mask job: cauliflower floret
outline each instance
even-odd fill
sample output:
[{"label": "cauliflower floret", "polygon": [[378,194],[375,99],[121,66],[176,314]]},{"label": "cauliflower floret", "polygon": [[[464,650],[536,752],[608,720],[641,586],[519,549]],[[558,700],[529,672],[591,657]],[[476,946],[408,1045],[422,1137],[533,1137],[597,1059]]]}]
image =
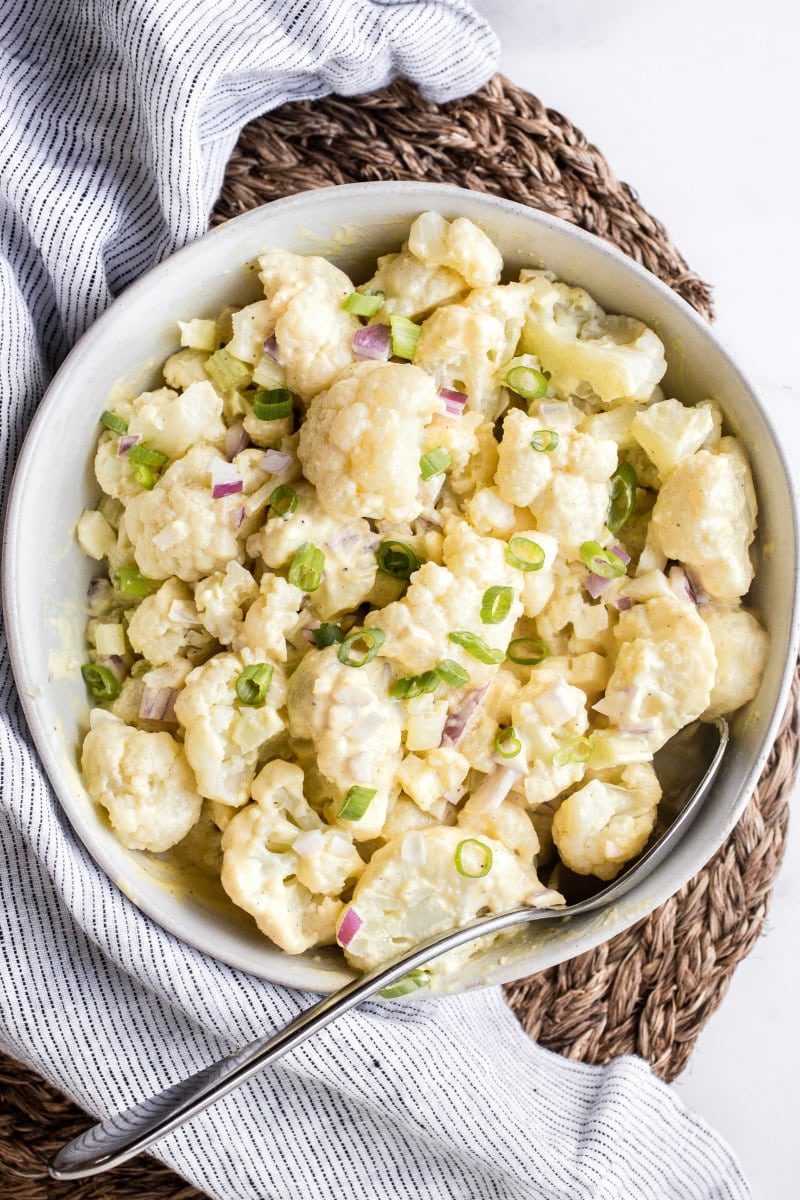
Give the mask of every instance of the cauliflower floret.
[{"label": "cauliflower floret", "polygon": [[219,571],[198,583],[195,589],[194,597],[200,620],[206,630],[226,646],[233,643],[243,624],[245,611],[255,600],[259,594],[259,586],[250,573],[239,562],[233,561],[228,563],[224,571]]},{"label": "cauliflower floret", "polygon": [[403,521],[414,520],[424,507],[418,495],[424,428],[435,414],[445,410],[431,379],[415,366],[377,362],[360,362],[342,373],[332,387],[315,401],[300,432],[298,452],[306,477],[316,486],[322,507],[338,517],[356,516]]},{"label": "cauliflower floret", "polygon": [[266,573],[262,578],[258,597],[249,608],[243,623],[235,635],[234,646],[237,650],[247,649],[258,659],[267,659],[285,662],[287,658],[287,640],[304,624],[305,614],[300,613],[305,600],[305,593],[279,576]]},{"label": "cauliflower floret", "polygon": [[664,597],[649,600],[622,613],[614,631],[619,649],[604,699],[593,706],[621,730],[644,735],[653,753],[681,728],[701,715],[709,704],[717,666],[713,640],[708,628],[693,607],[674,597]]},{"label": "cauliflower floret", "polygon": [[[166,580],[156,592],[144,599],[131,615],[128,627],[128,637],[134,649],[154,666],[159,666],[178,656],[186,640],[187,626],[193,623],[186,618],[195,614],[191,590],[181,581],[174,577]],[[195,618],[194,624],[199,624],[199,617]],[[173,611],[175,603],[179,607]]]},{"label": "cauliflower floret", "polygon": [[342,302],[354,289],[348,277],[331,263],[318,256],[302,256],[278,249],[267,252],[258,259],[260,277],[265,289],[268,318],[263,329],[272,327],[285,373],[287,386],[305,399],[310,399],[329,386],[338,373],[353,362],[351,343],[353,335],[361,326],[358,317],[342,310]]},{"label": "cauliflower floret", "polygon": [[[309,652],[291,677],[288,696],[289,729],[293,738],[313,743],[318,771],[329,781],[332,798],[326,811],[331,822],[350,831],[355,839],[361,841],[374,838],[382,829],[400,761],[401,722],[397,706],[388,698],[388,671],[385,663],[376,658],[357,670],[339,661],[337,645]],[[346,794],[353,785],[376,790],[361,818],[354,820],[337,817]]]},{"label": "cauliflower floret", "polygon": [[106,808],[115,831],[121,842],[129,849],[163,852],[181,840],[199,818],[202,802],[182,747],[167,732],[144,732],[130,727],[108,712],[97,709],[92,713],[90,730],[83,743],[81,766],[87,790],[92,800]]},{"label": "cauliflower floret", "polygon": [[718,454],[702,450],[682,460],[664,482],[651,514],[650,536],[666,556],[686,564],[712,598],[723,603],[737,600],[747,592],[754,575],[748,551],[755,534],[756,506],[749,466],[735,438],[722,438]]},{"label": "cauliflower floret", "polygon": [[524,778],[523,787],[526,802],[532,809],[550,801],[584,776],[593,748],[584,741],[589,722],[586,712],[586,696],[582,690],[567,683],[553,667],[549,671],[546,666],[537,671],[523,688],[519,690],[511,706],[511,722],[522,745],[522,752],[530,768]]},{"label": "cauliflower floret", "polygon": [[698,451],[715,432],[714,414],[708,403],[693,407],[684,406],[677,399],[665,399],[636,414],[630,426],[630,432],[656,467],[662,479],[666,478],[681,460]]},{"label": "cauliflower floret", "polygon": [[419,319],[440,305],[454,302],[463,298],[468,287],[460,275],[446,267],[433,267],[422,262],[405,247],[398,253],[378,257],[378,269],[373,277],[362,287],[363,291],[381,291],[386,296],[383,305],[374,318],[375,323],[385,321],[389,315],[398,315],[413,319]]},{"label": "cauliflower floret", "polygon": [[[464,303],[465,307],[490,314],[503,324],[505,336],[505,343],[501,359],[506,364],[515,356],[530,301],[530,286],[523,283],[511,283],[506,285],[479,287],[472,291]],[[501,374],[505,379],[506,369],[502,369]],[[538,361],[532,364],[539,370]]]},{"label": "cauliflower floret", "polygon": [[466,412],[458,417],[435,414],[426,428],[422,450],[426,452],[440,446],[447,450],[450,457],[453,472],[463,472],[472,457],[480,452],[480,444],[476,433],[484,420],[477,412]]},{"label": "cauliflower floret", "polygon": [[498,446],[494,436],[494,425],[490,422],[486,421],[477,428],[475,436],[478,443],[478,452],[471,457],[463,471],[450,471],[449,481],[452,491],[461,498],[479,493],[481,489],[490,487],[493,482],[498,463]]},{"label": "cauliflower floret", "polygon": [[503,435],[498,447],[498,463],[495,479],[498,492],[503,501],[513,506],[526,506],[531,504],[542,492],[551,478],[554,467],[563,465],[564,449],[560,441],[554,450],[549,452],[534,450],[531,443],[534,436],[542,427],[538,419],[527,415],[518,408],[507,411],[503,421]]},{"label": "cauliflower floret", "polygon": [[512,800],[504,800],[498,807],[488,808],[482,805],[472,796],[459,812],[458,825],[469,832],[484,836],[500,842],[524,864],[532,867],[539,849],[539,840],[528,813]]},{"label": "cauliflower floret", "polygon": [[208,352],[200,349],[184,348],[167,359],[162,369],[162,373],[166,384],[170,389],[185,390],[195,383],[205,383],[209,381],[205,371],[205,363],[210,356]]},{"label": "cauliflower floret", "polygon": [[491,240],[477,225],[465,218],[457,218],[449,223],[439,214],[431,211],[421,214],[410,227],[408,246],[411,253],[429,266],[444,266],[456,271],[472,288],[498,283],[502,269],[503,261],[499,251]]},{"label": "cauliflower floret", "polygon": [[617,465],[617,446],[613,440],[599,438],[567,428],[560,431],[558,445],[551,451],[536,451],[532,445],[533,436],[543,430],[543,419],[538,413],[528,416],[513,408],[506,416],[503,425],[503,438],[498,448],[499,460],[495,478],[500,497],[513,506],[529,505],[539,529],[555,537],[567,554],[573,554],[583,541],[596,539],[602,530],[607,514],[609,498],[609,480]]},{"label": "cauliflower floret", "polygon": [[[351,904],[363,922],[344,952],[351,965],[365,971],[413,947],[423,939],[465,923],[484,911],[500,912],[524,903],[535,903],[540,896],[550,904],[561,898],[541,886],[532,867],[523,866],[501,842],[485,837],[470,839],[468,830],[458,828],[430,827],[418,831],[424,847],[425,861],[421,864],[407,862],[402,856],[403,836],[396,837],[376,852],[356,885]],[[459,873],[455,861],[457,856],[467,874]],[[474,945],[461,957],[461,962],[474,951]],[[479,875],[489,861],[490,869]]]},{"label": "cauliflower floret", "polygon": [[224,443],[225,427],[222,421],[222,399],[209,381],[192,383],[180,394],[168,388],[143,393],[132,401],[128,429],[129,435],[137,435],[147,446],[160,451],[173,460],[180,458],[192,446],[200,440],[220,447]]},{"label": "cauliflower floret", "polygon": [[481,413],[492,422],[507,404],[507,395],[495,376],[502,363],[506,341],[504,324],[491,314],[455,305],[439,307],[423,324],[413,363],[433,377],[436,390],[443,388],[456,390],[466,394],[468,407]]},{"label": "cauliflower floret", "polygon": [[259,300],[231,314],[233,337],[226,345],[228,352],[241,361],[254,365],[263,357],[265,341],[274,328],[274,321],[270,303],[266,300]]},{"label": "cauliflower floret", "polygon": [[716,716],[733,712],[755,696],[765,669],[769,646],[769,636],[752,613],[743,608],[731,609],[705,606],[697,610],[711,633],[717,660],[717,668],[706,717]]},{"label": "cauliflower floret", "polygon": [[133,472],[133,466],[125,456],[118,453],[120,442],[119,436],[110,430],[104,430],[98,441],[94,464],[95,476],[103,492],[126,505],[143,491],[141,485],[137,482]]},{"label": "cauliflower floret", "polygon": [[564,395],[573,394],[582,382],[587,382],[605,404],[622,397],[630,400],[647,400],[667,370],[663,344],[653,331],[634,318],[608,315],[585,291],[551,279],[545,271],[523,271],[520,278],[531,285],[532,301],[521,342],[523,351],[536,354],[551,377],[551,385]]},{"label": "cauliflower floret", "polygon": [[552,825],[552,835],[562,860],[569,869],[581,875],[593,875],[604,880],[614,879],[624,863],[634,858],[643,850],[654,826],[661,790],[655,772],[649,763],[630,765],[622,770],[619,784],[593,780],[566,798],[555,813]]},{"label": "cauliflower floret", "polygon": [[385,841],[402,834],[425,828],[439,823],[433,815],[424,812],[409,798],[401,793],[390,805],[380,837]]},{"label": "cauliflower floret", "polygon": [[246,549],[251,557],[261,556],[268,567],[276,569],[286,566],[301,545],[309,541],[323,552],[325,560],[321,583],[317,590],[308,595],[312,612],[323,621],[337,613],[357,608],[369,595],[374,585],[377,571],[376,553],[381,540],[373,534],[366,519],[333,513],[322,508],[313,489],[302,483],[296,486],[298,505],[294,513],[286,517],[272,515],[261,530],[249,539]]},{"label": "cauliflower floret", "polygon": [[126,525],[138,566],[146,577],[164,579],[174,575],[187,582],[195,582],[217,571],[224,571],[230,561],[242,562],[244,540],[252,531],[258,512],[247,513],[248,498],[263,486],[266,475],[257,465],[263,456],[259,450],[245,450],[233,461],[243,480],[243,492],[212,498],[212,463],[219,460],[219,452],[212,446],[198,442],[182,457],[168,466],[152,490],[143,492],[131,499],[126,510]]},{"label": "cauliflower floret", "polygon": [[284,702],[285,684],[276,665],[265,701],[260,707],[244,705],[236,694],[236,682],[248,663],[243,656],[223,652],[213,657],[190,673],[175,703],[175,713],[185,732],[185,752],[196,778],[198,790],[206,798],[238,808],[248,800],[262,746],[282,730],[284,724],[277,712]]},{"label": "cauliflower floret", "polygon": [[521,522],[525,523],[526,514],[521,514],[519,509],[502,498],[499,488],[495,486],[481,489],[467,503],[465,513],[468,521],[477,532],[485,536],[492,536],[508,539],[523,526]]},{"label": "cauliflower floret", "polygon": [[342,907],[337,897],[360,873],[364,865],[348,837],[325,826],[303,796],[303,771],[296,765],[275,759],[264,767],[253,783],[254,802],[235,815],[227,824],[222,838],[223,860],[220,879],[227,893],[238,906],[252,915],[261,931],[289,954],[300,953],[314,945],[334,941],[336,919]]},{"label": "cauliflower floret", "polygon": [[[447,636],[452,632],[473,633],[497,652],[505,652],[522,608],[519,598],[522,587],[522,574],[506,562],[506,544],[494,538],[481,538],[464,521],[453,521],[447,530],[443,548],[445,567],[431,562],[422,565],[414,575],[404,597],[367,617],[365,626],[381,628],[387,636],[378,654],[389,659],[400,676],[416,675],[431,669],[443,658],[455,659],[468,671],[473,685],[488,681],[496,671],[496,665],[483,663]],[[493,585],[512,587],[513,599],[507,616],[499,624],[483,624],[480,614],[484,592]]]}]

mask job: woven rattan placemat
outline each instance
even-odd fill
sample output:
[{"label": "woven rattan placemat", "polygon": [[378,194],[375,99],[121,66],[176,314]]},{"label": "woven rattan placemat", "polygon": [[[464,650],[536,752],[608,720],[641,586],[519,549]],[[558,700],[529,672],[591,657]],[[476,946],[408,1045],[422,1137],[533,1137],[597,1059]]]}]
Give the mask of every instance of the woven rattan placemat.
[{"label": "woven rattan placemat", "polygon": [[[642,208],[631,188],[616,179],[602,156],[569,121],[499,76],[473,97],[438,107],[424,102],[410,85],[401,83],[369,96],[288,105],[245,128],[230,163],[213,222],[222,221],[264,202],[305,189],[364,180],[417,179],[447,182],[505,196],[564,218],[614,243],[668,283],[705,316],[712,315],[708,289],[688,268],[661,225]],[[528,1031],[544,1045],[573,1058],[598,1064],[627,1051],[643,1055],[666,1080],[680,1072],[705,1021],[719,1004],[737,963],[750,951],[762,927],[784,847],[787,822],[787,797],[798,764],[797,677],[791,704],[763,776],[737,828],[713,859],[679,894],[637,925],[586,955],[508,987],[507,997]],[[53,1151],[85,1126],[86,1117],[39,1078],[10,1060],[0,1058],[0,1197],[4,1200],[143,1200],[201,1200],[200,1193],[151,1160],[137,1160],[107,1176],[77,1184],[57,1184],[43,1177],[43,1164]]]}]

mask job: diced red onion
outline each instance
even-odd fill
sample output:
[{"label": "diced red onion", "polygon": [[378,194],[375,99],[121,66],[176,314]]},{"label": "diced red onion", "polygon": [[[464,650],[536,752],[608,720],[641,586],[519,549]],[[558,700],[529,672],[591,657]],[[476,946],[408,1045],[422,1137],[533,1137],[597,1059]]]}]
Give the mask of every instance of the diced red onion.
[{"label": "diced red onion", "polygon": [[468,399],[467,395],[459,391],[445,388],[441,388],[438,393],[439,397],[445,402],[446,413],[451,416],[461,416],[467,403]]},{"label": "diced red onion", "polygon": [[227,430],[225,440],[225,452],[229,460],[233,459],[243,450],[249,445],[249,439],[242,422],[237,422]]},{"label": "diced red onion", "polygon": [[123,659],[120,655],[109,655],[98,660],[98,664],[107,668],[121,684],[128,675],[127,668]]},{"label": "diced red onion", "polygon": [[272,334],[264,340],[264,350],[267,355],[280,366],[284,366],[279,350],[275,335]]},{"label": "diced red onion", "polygon": [[691,604],[696,606],[696,596],[686,573],[684,569],[679,565],[675,565],[670,568],[668,575],[669,583],[673,591],[680,600],[688,600]]},{"label": "diced red onion", "polygon": [[143,691],[139,709],[139,718],[167,722],[175,721],[174,710],[174,703],[178,693],[176,689],[170,688],[151,688],[146,686]]},{"label": "diced red onion", "polygon": [[240,479],[233,481],[215,484],[212,489],[212,499],[218,499],[223,498],[229,495],[240,493],[243,489],[243,481],[240,477]]},{"label": "diced red onion", "polygon": [[549,888],[544,888],[529,899],[530,905],[535,908],[546,908],[559,906],[564,904],[564,896],[556,890]]},{"label": "diced red onion", "polygon": [[488,689],[488,684],[470,692],[461,707],[449,714],[445,722],[440,743],[440,747],[448,746],[455,747],[459,744],[470,722],[478,710]]},{"label": "diced red onion", "polygon": [[125,434],[120,439],[117,452],[118,456],[125,456],[132,447],[140,441],[139,435]]},{"label": "diced red onion", "polygon": [[354,333],[352,340],[352,347],[355,358],[363,360],[388,360],[391,353],[391,333],[389,325],[375,324],[362,327]]},{"label": "diced red onion", "polygon": [[621,612],[627,611],[633,607],[633,600],[630,596],[624,595],[618,595],[615,601],[616,608]]},{"label": "diced red onion", "polygon": [[631,562],[631,557],[621,545],[616,544],[611,547],[612,552],[618,556],[625,564],[626,566]]},{"label": "diced red onion", "polygon": [[303,636],[310,645],[316,645],[314,634],[314,631],[320,628],[321,624],[320,620],[314,620],[304,627],[302,631]]},{"label": "diced red onion", "polygon": [[345,911],[337,933],[337,941],[342,947],[347,947],[356,935],[364,923],[362,919],[353,907],[348,907]]},{"label": "diced red onion", "polygon": [[620,725],[618,727],[619,732],[626,735],[639,736],[645,736],[651,734],[654,730],[653,724],[634,726],[628,725],[624,726]]},{"label": "diced red onion", "polygon": [[104,597],[110,597],[113,591],[110,581],[102,577],[97,577],[90,580],[87,590],[86,596],[87,602],[91,605],[95,603]]},{"label": "diced red onion", "polygon": [[293,460],[292,456],[287,453],[273,449],[268,449],[260,461],[258,465],[260,469],[271,474],[279,474],[292,464]]},{"label": "diced red onion", "polygon": [[230,516],[231,524],[234,530],[238,530],[241,526],[245,518],[246,512],[245,508],[241,506],[231,509]]},{"label": "diced red onion", "polygon": [[611,583],[611,580],[600,576],[593,572],[589,571],[584,581],[585,588],[592,598],[596,599],[604,593]]},{"label": "diced red onion", "polygon": [[311,829],[303,832],[295,838],[293,845],[293,850],[300,855],[308,855],[316,853],[324,848],[324,837],[321,829]]},{"label": "diced red onion", "polygon": [[519,774],[508,766],[499,766],[489,773],[472,794],[470,802],[473,807],[484,811],[494,811],[500,807],[517,780]]}]

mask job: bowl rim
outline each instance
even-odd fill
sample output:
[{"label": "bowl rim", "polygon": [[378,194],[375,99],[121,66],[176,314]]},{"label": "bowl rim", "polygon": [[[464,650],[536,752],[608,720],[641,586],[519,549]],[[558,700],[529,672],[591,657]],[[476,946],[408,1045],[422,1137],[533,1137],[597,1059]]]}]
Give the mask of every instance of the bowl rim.
[{"label": "bowl rim", "polygon": [[[256,207],[208,231],[156,264],[123,290],[80,337],[53,376],[37,408],[18,456],[8,497],[2,539],[2,601],[13,677],[30,734],[50,785],[81,844],[114,886],[129,896],[117,877],[117,868],[96,837],[90,821],[76,801],[56,749],[57,735],[44,718],[44,712],[24,687],[26,656],[18,594],[17,550],[22,534],[25,491],[49,418],[85,360],[105,338],[106,331],[130,305],[195,252],[200,243],[235,241],[240,231],[289,210],[309,205],[337,205],[348,198],[377,192],[415,201],[408,213],[447,206],[448,199],[468,200],[476,208],[474,219],[480,222],[481,211],[506,211],[537,226],[554,229],[612,259],[651,290],[658,292],[714,343],[715,348],[763,419],[787,482],[794,557],[794,587],[789,624],[787,663],[759,752],[746,775],[728,817],[716,830],[716,844],[677,886],[653,887],[632,918],[624,914],[610,924],[599,922],[582,933],[580,947],[558,954],[557,962],[592,949],[648,914],[672,895],[707,862],[735,825],[761,774],[772,749],[786,707],[800,640],[800,535],[800,505],[794,473],[769,412],[724,343],[709,324],[678,294],[659,278],[615,246],[569,222],[512,200],[447,184],[409,181],[377,181],[339,185],[293,194]],[[165,930],[203,953],[251,974],[254,968],[246,953],[218,953],[186,924],[182,906],[165,892],[164,901],[148,896],[145,903],[132,899],[138,910]],[[288,970],[260,976],[280,984],[326,991],[320,968],[303,956],[282,956]],[[331,985],[338,986],[347,972],[330,972]]]}]

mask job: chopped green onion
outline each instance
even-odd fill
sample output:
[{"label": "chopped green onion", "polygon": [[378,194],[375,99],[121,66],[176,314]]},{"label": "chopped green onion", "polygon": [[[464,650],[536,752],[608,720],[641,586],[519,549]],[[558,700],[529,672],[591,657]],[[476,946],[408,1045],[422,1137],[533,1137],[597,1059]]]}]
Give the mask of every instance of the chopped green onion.
[{"label": "chopped green onion", "polygon": [[556,767],[562,767],[572,763],[585,763],[589,761],[594,749],[594,744],[588,737],[580,737],[561,747],[553,757],[553,762]]},{"label": "chopped green onion", "polygon": [[389,693],[392,698],[405,700],[414,698],[420,695],[427,694],[435,691],[441,679],[436,670],[430,670],[418,675],[399,679],[392,686]]},{"label": "chopped green onion", "polygon": [[507,586],[493,586],[486,591],[483,596],[480,613],[481,622],[485,624],[499,624],[506,618],[511,608],[514,594],[512,588]]},{"label": "chopped green onion", "polygon": [[436,673],[443,682],[455,687],[459,687],[463,686],[469,682],[470,678],[469,674],[463,666],[451,659],[442,659],[436,665],[434,669]]},{"label": "chopped green onion", "polygon": [[161,586],[161,582],[145,578],[137,568],[121,567],[112,574],[112,581],[116,590],[125,595],[145,597],[151,594]]},{"label": "chopped green onion", "polygon": [[[467,838],[458,843],[455,852],[454,861],[457,872],[461,875],[468,878],[481,878],[487,875],[491,869],[493,861],[493,853],[490,847],[484,843],[474,838]],[[463,858],[465,847],[477,847],[483,856],[477,870],[468,870],[464,865]]]},{"label": "chopped green onion", "polygon": [[222,348],[218,350],[207,359],[204,364],[205,373],[214,385],[222,392],[228,392],[242,389],[250,384],[252,377],[252,367]]},{"label": "chopped green onion", "polygon": [[372,317],[377,313],[384,303],[385,295],[382,291],[378,291],[366,293],[354,291],[342,302],[342,309],[359,316]]},{"label": "chopped green onion", "polygon": [[494,745],[496,753],[504,758],[512,758],[517,756],[522,749],[522,745],[513,726],[509,727],[501,728],[496,735],[494,741]]},{"label": "chopped green onion", "polygon": [[543,639],[532,637],[521,637],[511,641],[507,653],[507,659],[519,665],[537,665],[549,656],[549,646]]},{"label": "chopped green onion", "polygon": [[635,471],[630,463],[623,461],[611,477],[610,503],[606,522],[608,529],[615,534],[622,528],[632,513],[636,499],[637,479]]},{"label": "chopped green onion", "polygon": [[109,429],[121,435],[127,433],[128,428],[128,424],[125,420],[109,410],[105,410],[101,415],[100,419],[102,424]]},{"label": "chopped green onion", "polygon": [[121,688],[119,682],[110,670],[102,666],[91,663],[85,663],[81,668],[81,673],[88,690],[94,699],[103,702],[114,701],[120,694]]},{"label": "chopped green onion", "polygon": [[532,401],[545,395],[548,385],[548,381],[545,375],[531,367],[519,365],[510,369],[506,375],[506,385],[525,400]]},{"label": "chopped green onion", "polygon": [[541,546],[531,539],[520,536],[516,536],[511,538],[505,553],[506,561],[512,566],[524,572],[530,572],[540,570],[544,565],[546,558],[545,552]]},{"label": "chopped green onion", "polygon": [[400,541],[390,540],[383,543],[377,553],[377,560],[378,568],[384,573],[398,579],[408,580],[420,565],[417,556],[410,547]]},{"label": "chopped green onion", "polygon": [[236,681],[235,688],[237,696],[243,704],[253,707],[259,707],[264,704],[266,695],[271,683],[274,671],[273,665],[265,662],[250,664],[241,672]]},{"label": "chopped green onion", "polygon": [[412,360],[415,353],[421,332],[421,327],[405,317],[394,315],[390,315],[389,320],[391,335],[392,356]]},{"label": "chopped green onion", "polygon": [[556,431],[542,429],[534,432],[531,438],[530,444],[533,450],[540,452],[552,452],[559,445],[559,436]]},{"label": "chopped green onion", "polygon": [[129,462],[136,463],[143,465],[160,469],[169,462],[169,456],[162,452],[154,448],[149,447],[142,443],[131,446],[127,453],[127,458]]},{"label": "chopped green onion", "polygon": [[138,485],[147,490],[152,490],[155,484],[156,476],[150,466],[140,463],[133,462],[131,465],[134,478]]},{"label": "chopped green onion", "polygon": [[430,985],[430,974],[423,969],[417,968],[393,984],[389,985],[379,991],[380,996],[388,999],[400,997]]},{"label": "chopped green onion", "polygon": [[275,513],[280,516],[286,516],[291,514],[298,508],[298,496],[296,491],[288,485],[284,484],[275,488],[270,496],[270,506]]},{"label": "chopped green onion", "polygon": [[322,578],[322,574],[325,562],[325,554],[311,542],[304,542],[297,550],[294,555],[288,573],[288,582],[306,592],[313,592],[319,588]]},{"label": "chopped green onion", "polygon": [[257,419],[268,421],[285,418],[292,415],[294,395],[287,389],[281,388],[273,389],[259,389],[254,395],[254,414]]},{"label": "chopped green onion", "polygon": [[340,626],[330,623],[322,623],[313,633],[315,644],[318,649],[323,649],[331,645],[343,643],[343,632]]},{"label": "chopped green onion", "polygon": [[343,802],[336,815],[337,819],[358,820],[364,816],[372,800],[376,794],[376,789],[357,785],[350,787],[345,796]]},{"label": "chopped green onion", "polygon": [[447,450],[442,446],[438,446],[432,450],[422,455],[420,459],[420,472],[423,480],[427,481],[437,475],[445,472],[452,464],[452,460]]},{"label": "chopped green onion", "polygon": [[492,648],[482,639],[470,631],[453,631],[448,634],[449,640],[465,649],[471,656],[486,664],[495,665],[503,661],[505,656],[502,650]]},{"label": "chopped green onion", "polygon": [[604,550],[596,541],[585,541],[580,548],[580,559],[590,571],[604,579],[612,579],[620,577],[626,573],[626,564],[622,558],[610,550]]},{"label": "chopped green onion", "polygon": [[[359,668],[371,661],[377,654],[385,639],[385,633],[382,629],[372,628],[353,632],[344,640],[338,652],[338,659],[344,665]],[[366,642],[366,649],[361,653],[357,648],[359,642]]]}]

